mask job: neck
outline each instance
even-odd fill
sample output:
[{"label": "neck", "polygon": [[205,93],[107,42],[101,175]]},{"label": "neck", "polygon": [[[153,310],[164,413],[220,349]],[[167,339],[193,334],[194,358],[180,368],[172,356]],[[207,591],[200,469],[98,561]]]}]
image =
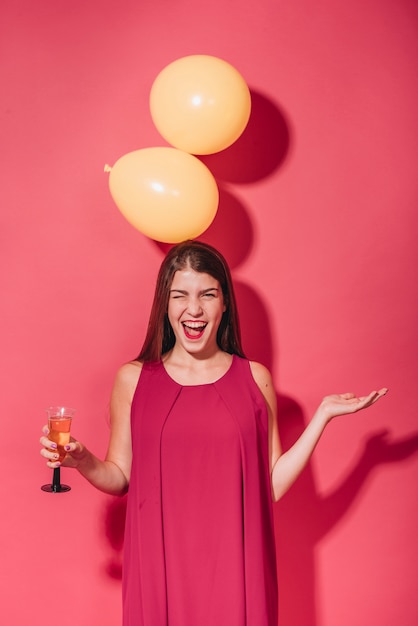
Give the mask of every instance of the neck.
[{"label": "neck", "polygon": [[163,364],[170,377],[180,384],[185,385],[207,384],[215,381],[222,377],[228,370],[232,363],[233,356],[219,349],[219,348],[210,355],[202,359],[202,355],[194,355],[174,348],[163,357]]}]

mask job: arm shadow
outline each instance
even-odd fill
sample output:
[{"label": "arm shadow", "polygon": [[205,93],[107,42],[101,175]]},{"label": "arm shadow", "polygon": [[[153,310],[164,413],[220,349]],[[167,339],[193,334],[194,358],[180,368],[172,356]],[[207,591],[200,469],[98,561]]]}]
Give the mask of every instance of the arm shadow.
[{"label": "arm shadow", "polygon": [[[319,493],[315,484],[315,477],[310,463],[289,491],[275,506],[275,525],[278,565],[280,609],[280,626],[316,626],[317,622],[315,602],[316,589],[315,580],[315,551],[317,543],[342,520],[368,481],[372,473],[387,465],[406,461],[418,452],[418,433],[413,433],[407,437],[397,440],[391,438],[389,431],[384,430],[371,434],[367,439],[359,458],[345,477],[330,493],[325,496]],[[280,434],[284,451],[296,441],[306,425],[302,410],[295,400],[279,394],[278,398]]]}]

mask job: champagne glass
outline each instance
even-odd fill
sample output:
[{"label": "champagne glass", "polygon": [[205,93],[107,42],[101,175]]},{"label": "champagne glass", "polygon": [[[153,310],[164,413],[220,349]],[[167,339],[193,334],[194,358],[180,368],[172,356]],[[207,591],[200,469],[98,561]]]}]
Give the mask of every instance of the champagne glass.
[{"label": "champagne glass", "polygon": [[[57,444],[57,452],[59,455],[59,461],[62,462],[66,455],[64,446],[68,444],[70,440],[70,433],[72,418],[76,410],[63,406],[52,406],[47,409],[48,423],[49,433],[48,438]],[[46,492],[55,493],[70,491],[71,487],[60,483],[60,467],[53,468],[53,477],[52,484],[43,485],[41,489]]]}]

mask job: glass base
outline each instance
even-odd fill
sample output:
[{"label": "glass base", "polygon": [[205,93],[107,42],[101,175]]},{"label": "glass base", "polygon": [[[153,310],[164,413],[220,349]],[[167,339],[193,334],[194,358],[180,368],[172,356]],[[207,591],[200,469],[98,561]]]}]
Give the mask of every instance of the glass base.
[{"label": "glass base", "polygon": [[41,490],[46,491],[44,492],[54,493],[67,492],[71,490],[70,486],[61,483],[60,474],[60,467],[54,468],[53,473],[53,477],[52,484],[46,484],[41,486]]},{"label": "glass base", "polygon": [[67,485],[61,484],[59,485],[48,484],[41,486],[41,490],[46,491],[44,492],[55,493],[66,492],[71,490],[71,487]]}]

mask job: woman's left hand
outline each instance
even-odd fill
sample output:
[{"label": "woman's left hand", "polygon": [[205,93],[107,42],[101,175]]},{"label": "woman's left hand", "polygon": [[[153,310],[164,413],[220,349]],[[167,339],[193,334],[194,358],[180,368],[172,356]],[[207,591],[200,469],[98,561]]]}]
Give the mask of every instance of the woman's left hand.
[{"label": "woman's left hand", "polygon": [[338,416],[354,413],[370,406],[387,393],[387,388],[383,388],[378,391],[373,391],[366,396],[359,396],[359,397],[352,393],[335,394],[327,396],[323,399],[318,409],[318,411],[322,412],[327,422]]}]

